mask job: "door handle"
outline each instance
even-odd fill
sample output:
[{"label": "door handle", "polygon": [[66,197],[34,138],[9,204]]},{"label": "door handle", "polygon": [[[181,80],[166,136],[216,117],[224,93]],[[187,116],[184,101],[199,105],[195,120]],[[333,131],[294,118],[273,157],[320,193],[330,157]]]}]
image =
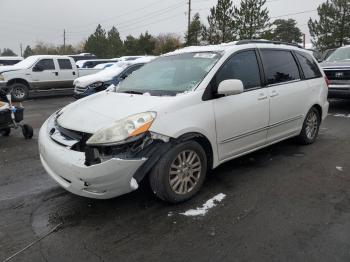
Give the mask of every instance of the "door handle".
[{"label": "door handle", "polygon": [[275,90],[270,93],[270,97],[275,97],[279,95],[279,93]]},{"label": "door handle", "polygon": [[269,97],[268,96],[264,94],[260,94],[258,98],[259,101],[264,100],[265,100]]},{"label": "door handle", "polygon": [[58,72],[51,72],[54,74],[57,76],[58,76]]}]

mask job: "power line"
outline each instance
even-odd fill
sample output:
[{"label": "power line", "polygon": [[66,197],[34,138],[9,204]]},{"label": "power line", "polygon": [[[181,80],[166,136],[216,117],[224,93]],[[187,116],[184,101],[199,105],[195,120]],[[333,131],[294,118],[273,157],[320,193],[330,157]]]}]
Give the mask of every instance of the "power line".
[{"label": "power line", "polygon": [[124,17],[128,15],[132,14],[136,12],[143,11],[148,8],[153,6],[161,2],[165,3],[164,2],[164,0],[158,0],[154,2],[153,2],[150,4],[144,6],[140,8],[127,12],[123,13],[123,14],[107,18],[99,20],[94,22],[83,24],[80,26],[75,26],[72,28],[79,28],[84,27],[90,25],[94,25],[99,24],[103,22],[113,20],[117,18]]},{"label": "power line", "polygon": [[[147,20],[155,18],[156,15],[165,14],[181,7],[183,7],[183,4],[181,3],[176,3],[178,4],[168,6],[168,7],[156,10],[157,11],[153,11],[135,19],[131,19],[125,20],[121,22],[117,23],[117,25],[118,29],[122,28],[126,28],[145,21],[146,20]],[[88,32],[91,32],[91,30],[85,30],[81,31],[72,31],[66,32],[69,34],[76,34]]]},{"label": "power line", "polygon": [[307,13],[314,12],[318,10],[316,9],[312,9],[314,10],[309,10],[300,12],[292,13],[287,14],[273,17],[271,17],[272,19],[284,17],[296,15]]}]

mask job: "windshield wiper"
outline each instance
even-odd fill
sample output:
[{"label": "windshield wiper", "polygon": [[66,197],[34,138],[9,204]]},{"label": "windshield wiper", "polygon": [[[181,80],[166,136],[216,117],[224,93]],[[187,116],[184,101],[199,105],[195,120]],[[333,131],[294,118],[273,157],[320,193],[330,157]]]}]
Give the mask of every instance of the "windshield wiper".
[{"label": "windshield wiper", "polygon": [[129,90],[125,91],[121,91],[120,93],[135,94],[143,95],[143,92],[136,91],[132,90]]}]

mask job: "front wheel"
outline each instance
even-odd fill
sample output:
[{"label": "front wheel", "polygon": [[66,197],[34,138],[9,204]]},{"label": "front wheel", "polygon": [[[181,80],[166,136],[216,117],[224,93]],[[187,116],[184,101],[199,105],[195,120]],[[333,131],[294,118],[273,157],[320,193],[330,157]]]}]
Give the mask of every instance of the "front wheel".
[{"label": "front wheel", "polygon": [[22,127],[22,132],[25,139],[32,139],[33,135],[34,134],[33,129],[30,125],[24,124]]},{"label": "front wheel", "polygon": [[193,197],[201,188],[205,179],[207,170],[207,158],[204,150],[196,141],[187,141],[176,145],[163,156],[152,170],[149,177],[152,190],[160,199],[172,203],[177,203],[186,201]]},{"label": "front wheel", "polygon": [[298,140],[301,144],[308,145],[314,143],[318,135],[321,122],[321,117],[319,111],[314,107],[312,108],[311,108],[306,117],[303,124],[302,130],[299,136],[298,135]]},{"label": "front wheel", "polygon": [[16,84],[12,84],[10,87],[12,98],[13,101],[19,102],[23,101],[27,99],[29,94],[29,90],[27,86],[25,84],[19,83],[14,83]]}]

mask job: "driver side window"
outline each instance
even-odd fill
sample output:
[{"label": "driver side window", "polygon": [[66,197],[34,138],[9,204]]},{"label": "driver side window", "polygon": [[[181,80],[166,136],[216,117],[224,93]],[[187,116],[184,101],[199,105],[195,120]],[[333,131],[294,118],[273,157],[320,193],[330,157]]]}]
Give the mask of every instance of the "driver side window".
[{"label": "driver side window", "polygon": [[257,88],[261,86],[260,72],[256,55],[255,51],[244,51],[232,56],[224,65],[220,70],[216,76],[216,80],[217,86],[224,80],[235,79],[241,80],[243,84],[245,90]]},{"label": "driver side window", "polygon": [[43,70],[41,71],[50,70],[55,70],[55,67],[53,59],[43,59],[39,61],[36,65],[37,68],[38,66]]}]

